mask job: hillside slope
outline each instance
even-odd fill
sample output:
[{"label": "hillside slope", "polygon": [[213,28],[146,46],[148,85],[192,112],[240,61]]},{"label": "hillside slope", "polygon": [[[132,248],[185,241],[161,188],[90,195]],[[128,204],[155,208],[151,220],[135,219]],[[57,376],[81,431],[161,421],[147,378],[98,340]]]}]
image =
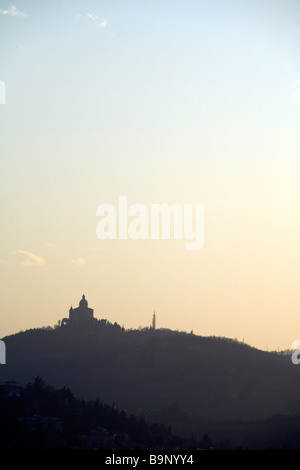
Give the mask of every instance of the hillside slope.
[{"label": "hillside slope", "polygon": [[224,420],[257,420],[280,414],[291,415],[300,414],[300,368],[292,364],[290,357],[261,351],[231,340],[199,336],[167,330],[123,331],[119,328],[84,330],[59,328],[51,330],[43,329],[30,330],[4,338],[7,351],[7,364],[0,369],[0,381],[17,380],[21,383],[27,383],[37,376],[43,377],[45,381],[56,387],[68,386],[79,396],[86,398],[100,397],[103,401],[110,404],[114,403],[125,409],[135,410],[142,409],[153,410],[175,405],[186,413],[203,419]]}]

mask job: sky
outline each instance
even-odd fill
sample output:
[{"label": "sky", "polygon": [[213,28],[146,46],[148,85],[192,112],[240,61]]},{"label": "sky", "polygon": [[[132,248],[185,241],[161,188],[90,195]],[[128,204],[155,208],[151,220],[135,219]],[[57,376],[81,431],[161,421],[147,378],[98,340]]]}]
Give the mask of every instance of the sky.
[{"label": "sky", "polygon": [[[0,337],[31,328],[56,325],[85,294],[95,316],[132,328],[149,327],[155,310],[157,327],[236,339],[263,350],[289,349],[293,341],[300,339],[300,131],[300,4],[298,0],[161,0],[21,0],[11,3],[0,0],[0,212],[1,216],[0,249]],[[184,239],[100,240],[96,234],[98,205],[107,203],[118,209],[119,196],[126,196],[130,204],[202,204],[204,208],[204,244],[200,250],[186,250]]]}]

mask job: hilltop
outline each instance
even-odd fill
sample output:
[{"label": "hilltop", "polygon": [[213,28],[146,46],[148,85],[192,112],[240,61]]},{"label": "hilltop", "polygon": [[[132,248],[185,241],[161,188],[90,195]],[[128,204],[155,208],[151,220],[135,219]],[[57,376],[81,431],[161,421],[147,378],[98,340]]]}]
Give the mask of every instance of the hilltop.
[{"label": "hilltop", "polygon": [[285,429],[285,436],[290,442],[295,440],[294,435],[300,435],[300,382],[299,378],[300,368],[292,363],[290,355],[262,351],[240,342],[226,338],[200,336],[188,333],[156,328],[154,316],[152,327],[136,330],[126,330],[116,323],[94,317],[94,312],[83,295],[77,308],[69,308],[69,318],[64,318],[54,327],[31,329],[3,338],[6,345],[6,364],[0,368],[0,382],[15,380],[22,385],[31,382],[37,375],[56,388],[69,387],[76,396],[89,400],[99,398],[110,406],[115,405],[128,412],[172,427],[175,432],[190,439],[191,434],[202,434],[208,430],[219,440],[224,436],[232,435],[231,440],[238,436],[243,442],[255,444],[254,438],[266,442],[266,436],[273,436],[270,442],[282,442],[281,429]]},{"label": "hilltop", "polygon": [[226,338],[206,337],[164,329],[123,330],[119,325],[99,322],[88,328],[73,328],[63,327],[27,330],[4,338],[7,351],[7,364],[0,369],[1,381],[16,380],[24,384],[29,382],[36,376],[41,376],[48,383],[56,387],[69,386],[79,398],[92,399],[99,397],[105,403],[114,404],[132,412],[144,412],[147,416],[162,417],[183,431],[188,429],[187,423],[219,421],[254,421],[265,420],[275,415],[295,416],[300,413],[299,395],[300,391],[299,369],[293,365],[289,356],[262,351]]}]

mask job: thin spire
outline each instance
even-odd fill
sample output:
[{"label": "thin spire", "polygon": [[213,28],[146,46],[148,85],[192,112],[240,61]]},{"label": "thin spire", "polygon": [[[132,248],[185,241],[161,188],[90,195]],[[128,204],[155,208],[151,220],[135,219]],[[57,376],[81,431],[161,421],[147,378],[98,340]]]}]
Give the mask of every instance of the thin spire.
[{"label": "thin spire", "polygon": [[155,310],[153,315],[152,322],[152,329],[155,330],[156,328],[156,317]]}]

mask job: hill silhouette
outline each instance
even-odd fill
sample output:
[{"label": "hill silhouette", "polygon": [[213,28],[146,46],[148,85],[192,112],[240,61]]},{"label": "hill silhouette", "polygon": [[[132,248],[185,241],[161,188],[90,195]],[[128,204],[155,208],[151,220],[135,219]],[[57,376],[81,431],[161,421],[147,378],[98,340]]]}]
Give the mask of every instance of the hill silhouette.
[{"label": "hill silhouette", "polygon": [[[27,330],[4,338],[7,352],[7,364],[0,369],[1,381],[16,380],[25,385],[39,375],[48,383],[56,387],[69,387],[76,395],[85,399],[95,399],[99,397],[104,403],[115,404],[126,411],[144,415],[154,420],[162,421],[177,433],[187,436],[193,432],[202,433],[211,427],[220,437],[231,434],[241,434],[241,426],[248,439],[251,433],[258,437],[258,429],[265,429],[263,435],[276,428],[280,429],[284,423],[294,436],[295,428],[299,436],[300,394],[299,368],[292,363],[289,355],[262,351],[230,339],[213,337],[205,337],[164,329],[125,330],[116,324],[103,324],[99,321],[86,328],[59,327]],[[252,424],[263,422],[264,426],[257,428]]]},{"label": "hill silhouette", "polygon": [[[149,424],[142,418],[137,418],[133,415],[128,415],[123,411],[114,406],[105,405],[99,399],[86,401],[75,397],[71,390],[66,387],[59,389],[46,385],[41,377],[36,377],[33,382],[22,387],[13,382],[7,382],[0,387],[0,449],[36,449],[66,449],[70,450],[91,449],[114,449],[123,450],[128,448],[133,449],[154,449],[158,446],[162,448],[189,448],[194,443],[172,435],[170,430],[159,424]],[[207,442],[207,437],[197,442],[204,446]]]}]

